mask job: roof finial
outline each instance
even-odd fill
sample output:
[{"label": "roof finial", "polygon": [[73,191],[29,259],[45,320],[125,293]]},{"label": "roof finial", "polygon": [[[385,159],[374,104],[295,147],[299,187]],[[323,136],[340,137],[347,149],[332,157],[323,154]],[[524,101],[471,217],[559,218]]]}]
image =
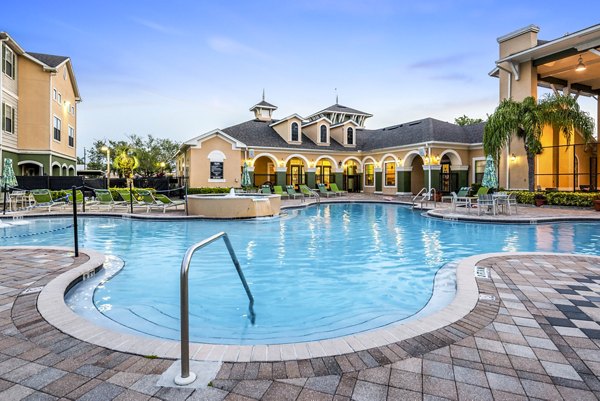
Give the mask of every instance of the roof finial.
[{"label": "roof finial", "polygon": [[338,97],[337,88],[334,88],[334,89],[336,93],[336,103],[335,103],[337,106],[338,102]]},{"label": "roof finial", "polygon": [[262,97],[262,101],[265,101],[265,90],[263,87]]}]

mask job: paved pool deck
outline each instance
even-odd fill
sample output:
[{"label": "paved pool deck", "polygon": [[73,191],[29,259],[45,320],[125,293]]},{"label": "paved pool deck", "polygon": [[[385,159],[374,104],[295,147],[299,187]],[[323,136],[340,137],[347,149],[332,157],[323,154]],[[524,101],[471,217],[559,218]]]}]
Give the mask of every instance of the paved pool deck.
[{"label": "paved pool deck", "polygon": [[[40,315],[37,304],[40,293],[55,277],[91,261],[83,252],[77,259],[65,249],[5,248],[0,251],[0,400],[76,400],[224,400],[487,400],[600,400],[600,258],[583,255],[523,254],[495,254],[477,261],[477,266],[489,268],[490,277],[475,278],[479,298],[470,311],[461,318],[440,328],[381,346],[326,356],[310,356],[282,361],[224,362],[211,386],[201,389],[162,387],[157,385],[159,378],[173,363],[173,359],[137,355],[92,344],[73,337],[53,327]],[[544,208],[519,209],[519,214],[533,213],[568,218],[573,213],[595,219],[594,211]]]}]

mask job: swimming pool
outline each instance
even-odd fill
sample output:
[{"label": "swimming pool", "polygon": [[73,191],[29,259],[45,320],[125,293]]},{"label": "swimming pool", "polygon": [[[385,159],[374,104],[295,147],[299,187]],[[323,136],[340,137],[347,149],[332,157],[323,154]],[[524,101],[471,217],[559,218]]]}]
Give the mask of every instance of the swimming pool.
[{"label": "swimming pool", "polygon": [[[182,257],[187,247],[219,231],[225,231],[229,234],[255,299],[256,324],[252,325],[247,317],[247,299],[223,243],[215,243],[196,254],[190,270],[190,333],[192,341],[227,344],[273,344],[331,338],[381,327],[413,315],[427,303],[432,291],[433,278],[440,267],[448,262],[478,253],[508,251],[543,251],[600,254],[600,225],[596,223],[564,223],[537,225],[506,225],[451,222],[425,218],[405,207],[391,204],[370,204],[351,203],[312,206],[275,219],[233,221],[153,221],[112,218],[80,218],[80,246],[123,258],[125,266],[115,277],[94,291],[94,304],[109,318],[138,332],[165,338],[179,339],[179,270]],[[68,218],[37,219],[35,224],[4,229],[1,245],[65,245],[71,243],[71,231],[62,228],[71,223]],[[32,235],[39,231],[53,234]]]}]

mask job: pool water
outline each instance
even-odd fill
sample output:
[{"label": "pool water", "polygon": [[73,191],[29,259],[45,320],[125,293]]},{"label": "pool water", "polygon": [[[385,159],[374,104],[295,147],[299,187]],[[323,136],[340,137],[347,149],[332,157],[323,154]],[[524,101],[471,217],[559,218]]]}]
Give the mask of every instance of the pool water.
[{"label": "pool water", "polygon": [[[228,233],[255,299],[256,320],[254,326],[248,317],[248,300],[222,240],[197,252],[192,261],[189,278],[190,298],[190,337],[192,341],[227,344],[273,344],[326,339],[381,327],[412,316],[424,307],[430,298],[435,274],[446,263],[475,254],[508,251],[540,251],[600,254],[600,223],[565,223],[530,225],[511,225],[452,222],[426,218],[406,207],[390,204],[347,203],[312,206],[272,219],[215,221],[198,220],[176,221],[136,220],[106,217],[80,218],[79,225],[80,246],[120,257],[126,265],[119,273],[95,290],[93,300],[97,308],[110,319],[137,332],[165,338],[179,339],[179,278],[181,259],[189,246],[220,231]],[[72,242],[72,229],[63,229],[72,222],[69,218],[36,219],[34,224],[0,229],[0,245],[50,245],[69,246]]]}]

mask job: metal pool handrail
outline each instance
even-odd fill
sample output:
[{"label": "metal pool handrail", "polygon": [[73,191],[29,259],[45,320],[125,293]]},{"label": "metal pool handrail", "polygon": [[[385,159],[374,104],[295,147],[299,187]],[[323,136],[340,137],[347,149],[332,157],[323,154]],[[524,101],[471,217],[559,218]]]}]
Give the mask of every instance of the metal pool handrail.
[{"label": "metal pool handrail", "polygon": [[196,374],[189,371],[189,313],[188,290],[188,275],[189,267],[193,254],[198,250],[212,243],[222,237],[227,248],[250,302],[249,306],[251,322],[254,323],[254,316],[253,306],[254,300],[235,253],[227,234],[224,232],[220,232],[212,236],[189,247],[186,252],[182,261],[181,267],[180,284],[180,305],[181,337],[181,375],[174,378],[176,385],[187,385],[191,383],[196,379]]}]

